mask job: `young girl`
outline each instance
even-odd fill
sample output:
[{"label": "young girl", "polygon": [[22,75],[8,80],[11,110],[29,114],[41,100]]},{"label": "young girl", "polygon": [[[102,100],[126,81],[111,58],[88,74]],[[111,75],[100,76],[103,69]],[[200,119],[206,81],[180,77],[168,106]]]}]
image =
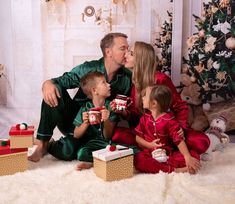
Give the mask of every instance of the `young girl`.
[{"label": "young girl", "polygon": [[[198,153],[199,155],[204,153],[208,149],[210,142],[207,136],[203,132],[199,132],[194,130],[189,126],[187,122],[188,114],[188,107],[186,102],[182,100],[180,95],[177,91],[174,85],[169,77],[163,73],[156,71],[156,55],[154,49],[152,45],[144,42],[137,41],[131,49],[126,54],[126,60],[125,67],[132,69],[133,74],[132,77],[133,85],[131,90],[131,94],[132,104],[128,111],[122,111],[122,117],[126,118],[129,122],[130,126],[134,128],[138,124],[140,117],[142,113],[142,105],[141,94],[144,89],[149,86],[158,85],[165,85],[171,90],[172,94],[172,101],[170,109],[174,114],[175,118],[179,124],[182,129],[178,132],[185,135],[185,141],[189,149],[192,149]],[[112,140],[117,143],[130,144],[135,144],[135,135],[133,135],[130,129],[120,128],[116,128]]]},{"label": "young girl", "polygon": [[[143,108],[147,110],[142,116],[139,123],[135,129],[136,135],[136,140],[142,151],[136,154],[134,162],[136,169],[141,172],[150,173],[157,173],[161,171],[169,173],[174,171],[175,172],[183,172],[196,173],[200,168],[199,155],[195,151],[191,150],[189,151],[183,137],[179,132],[181,128],[175,118],[172,112],[166,112],[169,110],[172,98],[171,97],[171,92],[169,88],[165,86],[161,85],[156,85],[154,86],[148,86],[145,90],[143,96],[142,95]],[[164,151],[167,154],[166,159],[162,161],[155,157],[157,156],[152,153],[157,149],[161,149],[161,157],[164,156]]]}]

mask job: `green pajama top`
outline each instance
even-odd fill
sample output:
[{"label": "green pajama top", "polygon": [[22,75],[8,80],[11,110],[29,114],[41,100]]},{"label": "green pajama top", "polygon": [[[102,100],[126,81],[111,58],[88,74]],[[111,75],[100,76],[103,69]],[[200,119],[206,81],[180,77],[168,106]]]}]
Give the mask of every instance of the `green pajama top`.
[{"label": "green pajama top", "polygon": [[[83,138],[87,141],[91,140],[92,139],[103,139],[102,135],[101,134],[101,130],[103,126],[103,123],[99,124],[93,125],[89,125],[85,133],[82,137]],[[83,122],[82,115],[83,112],[87,112],[92,108],[94,108],[94,106],[92,102],[90,101],[88,101],[85,105],[81,107],[77,115],[74,120],[73,124],[76,126],[80,126]],[[106,109],[110,111],[110,113],[109,120],[112,122],[118,122],[120,119],[118,115],[112,111],[111,110],[110,103],[107,99],[105,102],[105,105]],[[85,137],[87,138],[84,138]]]},{"label": "green pajama top", "polygon": [[[107,99],[110,100],[110,101],[114,99],[117,94],[125,95],[129,96],[130,94],[130,90],[132,82],[132,75],[131,71],[124,67],[120,68],[117,73],[111,81],[108,81],[107,73],[105,68],[104,65],[104,59],[103,57],[98,60],[88,61],[82,64],[75,67],[69,72],[65,72],[62,76],[55,78],[52,79],[56,85],[60,87],[61,88],[68,89],[79,88],[80,86],[80,78],[89,72],[96,71],[98,71],[104,74],[107,82],[110,83],[111,87],[111,96]],[[76,95],[75,94],[74,100],[82,104],[83,104],[89,100],[85,94],[83,93],[81,89],[79,89],[79,90]]]}]

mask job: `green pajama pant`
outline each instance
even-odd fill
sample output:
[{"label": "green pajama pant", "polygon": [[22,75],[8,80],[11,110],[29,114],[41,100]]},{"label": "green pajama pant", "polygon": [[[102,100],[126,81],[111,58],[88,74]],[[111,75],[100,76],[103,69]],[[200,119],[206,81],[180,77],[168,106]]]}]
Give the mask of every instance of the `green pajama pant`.
[{"label": "green pajama pant", "polygon": [[81,140],[73,137],[74,136],[69,136],[60,138],[60,140],[52,142],[49,143],[48,152],[56,158],[62,160],[68,161],[72,160],[77,159],[81,161],[93,162],[92,151],[94,151],[105,148],[109,143],[109,141],[107,141],[100,139],[92,139],[88,141],[82,140],[86,138],[86,134]]},{"label": "green pajama pant", "polygon": [[77,155],[77,159],[80,161],[93,162],[92,152],[97,150],[105,148],[109,143],[109,141],[98,139],[93,139],[89,141],[88,141],[85,146],[84,146],[79,149],[78,150]]},{"label": "green pajama pant", "polygon": [[59,103],[57,107],[52,107],[48,106],[43,100],[41,108],[41,116],[37,133],[37,139],[45,141],[49,141],[53,134],[55,127],[59,129],[64,136],[63,138],[50,144],[48,148],[48,152],[58,159],[67,160],[71,160],[76,159],[76,155],[79,145],[83,145],[85,141],[81,141],[77,139],[73,138],[73,134],[74,128],[73,121],[81,106],[79,103],[71,99],[67,91],[59,89],[61,96],[58,100]]}]

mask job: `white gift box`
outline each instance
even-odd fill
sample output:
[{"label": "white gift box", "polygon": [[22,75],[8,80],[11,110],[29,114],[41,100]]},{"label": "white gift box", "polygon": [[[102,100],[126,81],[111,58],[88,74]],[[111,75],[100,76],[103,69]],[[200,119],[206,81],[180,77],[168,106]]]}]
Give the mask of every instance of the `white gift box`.
[{"label": "white gift box", "polygon": [[124,146],[118,145],[117,145],[115,151],[111,151],[107,148],[95,151],[92,153],[94,158],[94,171],[97,176],[105,180],[106,181],[110,181],[123,179],[132,177],[133,175],[134,170],[133,159],[133,149]]},{"label": "white gift box", "polygon": [[118,145],[116,146],[116,151],[110,151],[107,149],[103,149],[92,152],[93,157],[97,158],[103,161],[108,161],[112,160],[126,156],[134,154],[133,153],[133,149],[123,146],[119,145]]}]

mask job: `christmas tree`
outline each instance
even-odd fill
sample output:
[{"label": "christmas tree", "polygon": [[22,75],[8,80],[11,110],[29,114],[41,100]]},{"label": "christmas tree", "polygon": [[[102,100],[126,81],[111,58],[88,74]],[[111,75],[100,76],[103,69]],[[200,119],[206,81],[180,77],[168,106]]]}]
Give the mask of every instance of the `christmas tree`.
[{"label": "christmas tree", "polygon": [[158,66],[158,70],[159,70],[170,76],[171,70],[171,57],[172,31],[172,12],[167,11],[168,17],[169,17],[169,21],[165,20],[162,27],[161,26],[162,31],[160,33],[160,38],[156,39],[156,41],[155,46],[160,49],[160,53]]},{"label": "christmas tree", "polygon": [[200,95],[204,104],[205,108],[208,107],[210,102],[216,99],[226,99],[235,97],[235,28],[234,5],[234,0],[231,1],[227,0],[213,0],[203,4],[204,10],[201,18],[194,15],[198,32],[192,35],[187,41],[188,51],[188,58],[183,58],[184,64],[182,72],[190,76],[191,81],[198,84],[200,87]]}]

